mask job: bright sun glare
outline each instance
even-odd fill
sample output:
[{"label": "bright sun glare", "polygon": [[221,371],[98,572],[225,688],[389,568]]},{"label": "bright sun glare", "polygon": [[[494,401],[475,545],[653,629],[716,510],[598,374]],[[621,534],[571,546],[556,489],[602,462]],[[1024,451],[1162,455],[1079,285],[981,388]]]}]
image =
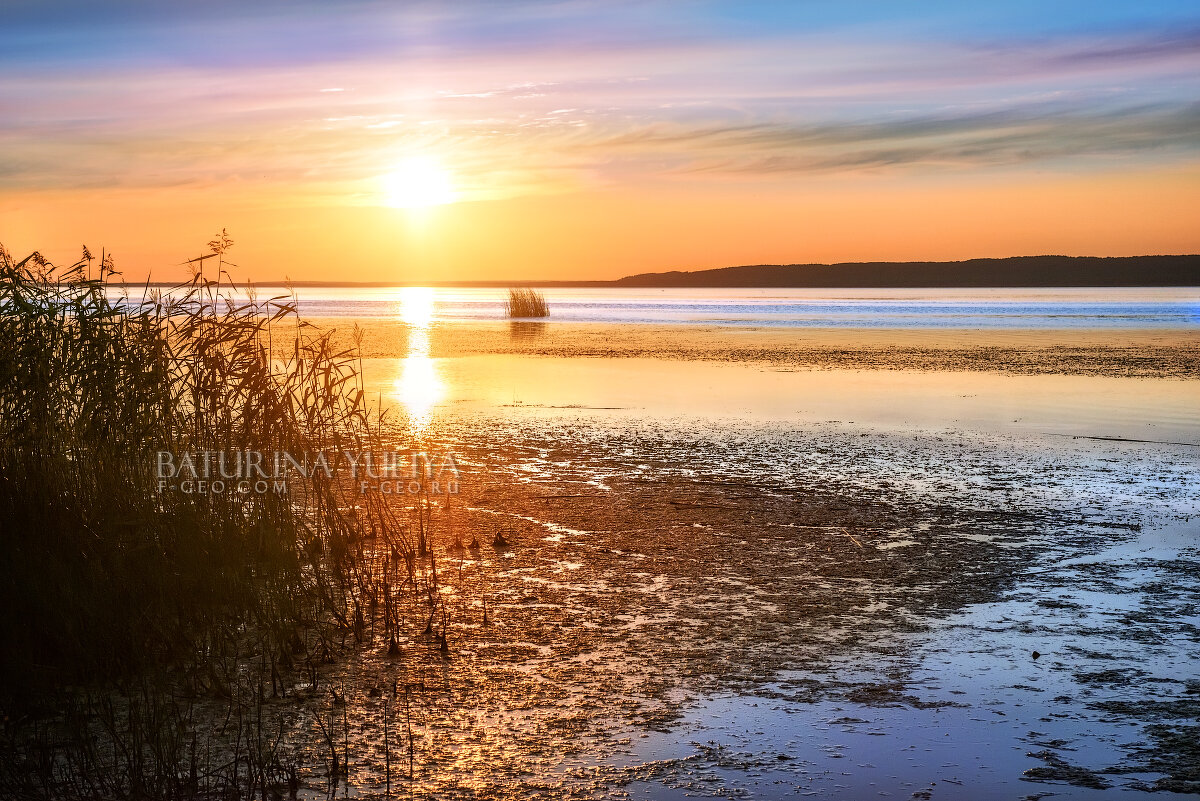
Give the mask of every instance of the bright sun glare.
[{"label": "bright sun glare", "polygon": [[384,191],[387,205],[398,208],[421,208],[452,203],[457,198],[450,172],[444,168],[438,160],[429,156],[414,156],[406,159],[392,172],[384,177]]},{"label": "bright sun glare", "polygon": [[430,329],[435,309],[434,289],[421,287],[406,287],[400,290],[398,314],[400,318],[408,327],[408,352],[401,365],[401,371],[395,383],[395,395],[405,407],[413,433],[422,434],[430,423],[434,406],[443,396],[444,386],[439,374],[435,360],[431,358]]}]

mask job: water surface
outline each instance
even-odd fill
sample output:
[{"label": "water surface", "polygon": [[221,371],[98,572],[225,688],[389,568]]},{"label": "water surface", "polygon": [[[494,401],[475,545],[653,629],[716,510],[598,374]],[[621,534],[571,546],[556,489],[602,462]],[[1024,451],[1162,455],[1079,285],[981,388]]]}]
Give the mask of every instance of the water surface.
[{"label": "water surface", "polygon": [[[1200,328],[1200,289],[1188,288],[755,289],[548,288],[544,290],[554,322],[693,324],[738,326],[896,328]],[[391,318],[401,316],[416,303],[429,308],[433,321],[477,321],[505,319],[506,290],[494,288],[447,288],[391,287],[376,288],[304,287],[297,290],[300,311],[307,317]],[[289,294],[288,288],[263,286],[256,292],[260,299]]]}]

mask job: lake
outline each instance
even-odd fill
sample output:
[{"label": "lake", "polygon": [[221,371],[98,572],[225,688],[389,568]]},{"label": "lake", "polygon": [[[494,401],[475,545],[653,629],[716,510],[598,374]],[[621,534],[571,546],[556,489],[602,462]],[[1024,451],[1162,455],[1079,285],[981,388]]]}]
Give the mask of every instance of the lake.
[{"label": "lake", "polygon": [[[809,289],[715,289],[548,288],[543,291],[549,303],[552,321],[589,323],[693,324],[758,327],[1001,328],[1029,329],[1088,328],[1200,328],[1200,289],[1188,288]],[[506,291],[498,288],[328,287],[298,287],[299,309],[306,317],[386,318],[401,315],[415,292],[428,294],[434,321],[480,321],[505,319]],[[256,293],[260,299],[289,294],[284,286],[261,286]],[[138,297],[138,289],[130,288],[131,296]]]}]

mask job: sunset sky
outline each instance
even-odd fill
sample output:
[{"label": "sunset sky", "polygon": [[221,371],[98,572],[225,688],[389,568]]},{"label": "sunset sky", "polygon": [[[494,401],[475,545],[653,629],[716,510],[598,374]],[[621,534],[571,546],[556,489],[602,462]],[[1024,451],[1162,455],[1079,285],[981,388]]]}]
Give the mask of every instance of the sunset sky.
[{"label": "sunset sky", "polygon": [[1101,255],[1200,252],[1200,6],[1195,2],[840,3],[638,2],[422,3],[378,2],[7,2],[0,23],[0,241],[17,257],[38,248],[55,260],[72,260],[82,244],[112,250],[128,279],[173,280],[222,226],[236,239],[234,278],[359,281],[611,278],[638,272],[761,263],[942,259],[1050,253]]}]

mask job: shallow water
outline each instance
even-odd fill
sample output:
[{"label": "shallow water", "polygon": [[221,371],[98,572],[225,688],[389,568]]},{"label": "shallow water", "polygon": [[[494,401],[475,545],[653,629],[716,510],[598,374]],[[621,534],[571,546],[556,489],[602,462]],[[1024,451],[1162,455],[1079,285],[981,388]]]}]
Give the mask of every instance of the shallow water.
[{"label": "shallow water", "polygon": [[[1200,328],[1200,292],[1193,288],[801,289],[698,289],[546,288],[553,321],[585,323],[648,323],[786,327],[1057,329],[1090,328]],[[388,287],[366,288],[304,287],[298,290],[300,312],[306,317],[403,318],[418,309],[432,321],[480,321],[505,319],[506,290],[498,288],[450,288]],[[258,287],[259,299],[289,294],[287,287]]]},{"label": "shallow water", "polygon": [[892,429],[962,429],[1039,435],[1044,433],[1200,443],[1200,382],[1068,375],[1033,376],[984,373],[859,370],[789,370],[739,363],[638,358],[577,358],[489,355],[446,358],[369,359],[365,367],[367,394],[417,418],[420,428],[452,427],[463,414],[504,412],[507,417],[532,420],[603,412],[615,421],[633,418],[661,420],[667,425],[684,426],[688,420],[733,419],[795,423],[833,422]]}]

